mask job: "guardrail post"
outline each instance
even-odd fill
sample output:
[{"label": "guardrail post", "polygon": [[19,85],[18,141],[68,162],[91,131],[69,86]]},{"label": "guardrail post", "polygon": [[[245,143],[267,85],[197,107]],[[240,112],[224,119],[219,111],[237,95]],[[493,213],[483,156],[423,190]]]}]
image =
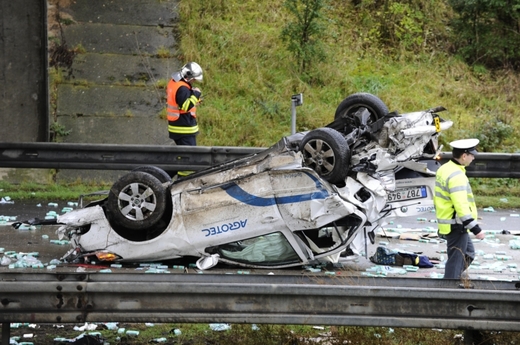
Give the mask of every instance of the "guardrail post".
[{"label": "guardrail post", "polygon": [[1,345],[9,345],[10,343],[10,323],[8,322],[3,322],[2,325],[2,338]]}]

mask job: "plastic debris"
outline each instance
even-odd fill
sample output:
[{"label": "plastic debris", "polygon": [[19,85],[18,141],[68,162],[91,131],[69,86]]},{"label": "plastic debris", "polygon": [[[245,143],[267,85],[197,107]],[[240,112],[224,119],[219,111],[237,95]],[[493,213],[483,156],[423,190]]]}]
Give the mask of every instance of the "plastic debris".
[{"label": "plastic debris", "polygon": [[174,335],[178,336],[182,334],[181,330],[179,329],[174,329],[173,331]]},{"label": "plastic debris", "polygon": [[127,330],[126,333],[126,335],[136,337],[138,336],[140,332],[136,330]]},{"label": "plastic debris", "polygon": [[152,339],[152,342],[157,343],[163,343],[167,341],[167,338],[163,337],[161,338],[156,338]]},{"label": "plastic debris", "polygon": [[108,330],[116,330],[118,327],[118,323],[116,322],[108,322],[103,324],[107,327]]},{"label": "plastic debris", "polygon": [[495,212],[494,208],[490,206],[491,207],[487,207],[482,210],[485,212]]},{"label": "plastic debris", "polygon": [[219,323],[211,323],[213,324],[209,324],[210,329],[214,331],[226,331],[232,328],[231,327],[229,324]]},{"label": "plastic debris", "polygon": [[0,199],[0,204],[14,204],[14,200],[13,202],[10,197],[6,196]]},{"label": "plastic debris", "polygon": [[444,276],[444,274],[436,273],[437,272],[433,272],[431,273],[430,273],[429,277],[433,279],[442,279]]},{"label": "plastic debris", "polygon": [[82,326],[75,326],[73,329],[77,331],[92,331],[97,329],[97,325],[96,324],[92,324],[86,323]]},{"label": "plastic debris", "polygon": [[53,202],[51,202],[47,204],[49,205],[47,206],[52,207],[58,207],[58,204]]},{"label": "plastic debris", "polygon": [[509,245],[511,249],[520,249],[520,240],[514,239],[513,239],[509,241]]}]

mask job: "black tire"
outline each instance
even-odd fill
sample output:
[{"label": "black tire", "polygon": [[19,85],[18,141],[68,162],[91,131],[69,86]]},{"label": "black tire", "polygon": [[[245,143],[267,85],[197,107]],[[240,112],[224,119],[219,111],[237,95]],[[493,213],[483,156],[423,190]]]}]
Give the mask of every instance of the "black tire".
[{"label": "black tire", "polygon": [[155,177],[162,183],[171,182],[172,178],[167,172],[162,169],[155,166],[148,165],[146,166],[141,166],[136,168],[132,170],[133,172],[138,171],[145,172]]},{"label": "black tire", "polygon": [[111,221],[114,222],[114,227],[127,229],[131,231],[148,231],[160,222],[165,212],[167,205],[167,190],[157,178],[148,173],[140,171],[135,171],[127,174],[120,178],[111,188],[108,197],[107,206]]},{"label": "black tire", "polygon": [[347,176],[350,159],[350,150],[344,137],[337,131],[331,128],[324,127],[311,131],[305,135],[300,144],[300,150],[303,156],[303,166],[308,167],[317,172],[320,177],[333,184],[344,182],[345,177]]},{"label": "black tire", "polygon": [[367,109],[371,114],[369,123],[373,123],[384,116],[389,113],[388,107],[386,105],[381,99],[374,95],[369,93],[356,93],[349,96],[342,101],[339,105],[336,110],[334,120],[343,117],[352,117],[359,109],[363,107]]}]

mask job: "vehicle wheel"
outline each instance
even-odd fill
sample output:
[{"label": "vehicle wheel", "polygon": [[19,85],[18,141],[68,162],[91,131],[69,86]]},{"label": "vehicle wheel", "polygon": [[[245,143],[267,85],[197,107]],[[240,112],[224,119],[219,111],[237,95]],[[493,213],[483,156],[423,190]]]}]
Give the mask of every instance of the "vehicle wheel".
[{"label": "vehicle wheel", "polygon": [[172,177],[165,171],[162,169],[155,166],[147,165],[149,166],[144,166],[138,167],[132,170],[133,172],[138,171],[145,172],[157,178],[161,183],[170,182],[172,181]]},{"label": "vehicle wheel", "polygon": [[140,171],[135,171],[127,174],[120,178],[111,188],[108,196],[107,205],[111,218],[117,227],[121,227],[130,230],[136,230],[147,231],[161,220],[166,209],[167,201],[167,190],[157,178],[148,173]]},{"label": "vehicle wheel", "polygon": [[374,95],[369,93],[355,93],[345,98],[339,105],[336,110],[334,120],[343,117],[352,117],[359,109],[363,107],[367,109],[371,113],[370,120],[370,124],[376,121],[380,118],[389,113],[388,107],[386,105],[381,99]]},{"label": "vehicle wheel", "polygon": [[300,144],[300,150],[303,156],[303,166],[308,167],[317,172],[319,176],[331,183],[336,183],[343,182],[347,174],[350,161],[350,150],[344,137],[338,131],[327,127],[314,130],[306,134]]}]

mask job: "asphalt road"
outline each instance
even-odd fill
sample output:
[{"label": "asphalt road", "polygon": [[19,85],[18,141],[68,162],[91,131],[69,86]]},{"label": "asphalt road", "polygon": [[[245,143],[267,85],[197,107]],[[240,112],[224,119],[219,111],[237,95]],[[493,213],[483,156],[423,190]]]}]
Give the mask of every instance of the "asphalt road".
[{"label": "asphalt road", "polygon": [[[435,238],[436,224],[433,220],[436,216],[432,213],[425,217],[411,217],[394,220],[382,230],[377,231],[374,245],[368,241],[365,251],[364,245],[358,247],[361,255],[349,257],[336,267],[321,270],[334,271],[338,274],[347,269],[355,274],[385,276],[402,276],[432,278],[441,278],[444,271],[442,261],[446,259],[446,245],[442,240]],[[59,244],[55,226],[41,226],[31,230],[16,230],[8,223],[34,218],[43,218],[47,215],[60,214],[71,208],[77,208],[76,202],[13,202],[4,200],[0,205],[0,258],[4,257],[1,253],[11,251],[26,253],[38,253],[38,258],[45,266],[53,260],[61,258],[71,247],[67,244]],[[511,280],[520,280],[516,265],[520,266],[520,249],[512,249],[509,242],[520,237],[520,210],[506,209],[494,210],[479,210],[479,222],[487,234],[486,240],[474,240],[477,257],[469,272],[472,279]],[[418,253],[430,257],[434,263],[437,259],[441,264],[433,268],[408,271],[399,266],[377,267],[367,259],[374,254],[378,246],[386,246],[393,250]],[[225,273],[242,273],[242,272],[263,274],[270,273],[263,270],[245,270],[241,268],[217,267],[211,271],[221,270]],[[0,265],[0,270],[7,270],[9,265]],[[301,268],[290,272],[300,274]],[[121,269],[135,270],[135,266]],[[423,236],[430,236],[426,241]]]}]

